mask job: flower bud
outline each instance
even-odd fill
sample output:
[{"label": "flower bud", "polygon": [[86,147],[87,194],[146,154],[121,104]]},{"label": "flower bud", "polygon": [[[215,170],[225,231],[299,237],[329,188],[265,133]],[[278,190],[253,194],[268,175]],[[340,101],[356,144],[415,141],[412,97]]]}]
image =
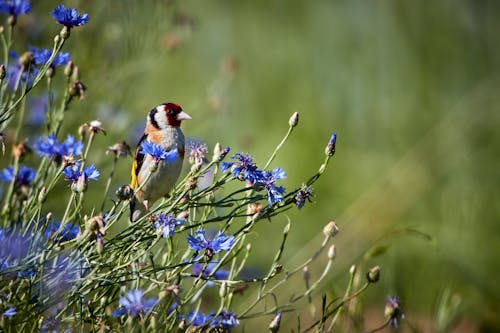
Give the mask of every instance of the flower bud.
[{"label": "flower bud", "polygon": [[380,276],[380,266],[377,265],[369,269],[369,270],[366,274],[367,279],[369,283],[375,283],[379,280]]},{"label": "flower bud", "polygon": [[17,16],[15,15],[9,15],[8,20],[7,18],[7,23],[11,26],[13,27],[16,23],[17,21]]},{"label": "flower bud", "polygon": [[325,149],[325,154],[328,156],[333,156],[335,153],[335,149],[337,136],[336,133],[333,133],[330,138],[328,143]]},{"label": "flower bud", "polygon": [[104,243],[102,237],[98,236],[97,238],[96,236],[96,249],[98,254],[101,255],[104,253]]},{"label": "flower bud", "polygon": [[54,77],[55,73],[55,67],[51,66],[49,66],[46,71],[45,75],[48,79],[52,79],[50,78]]},{"label": "flower bud", "polygon": [[74,64],[73,61],[70,60],[66,65],[64,70],[64,74],[68,77],[71,77],[73,73],[74,68]]},{"label": "flower bud", "polygon": [[337,235],[339,231],[339,229],[335,221],[330,221],[323,229],[323,234],[327,237],[333,237]]},{"label": "flower bud", "polygon": [[307,265],[303,267],[303,277],[307,285],[308,281],[309,283],[310,277],[310,272],[308,267]]},{"label": "flower bud", "polygon": [[133,191],[130,186],[131,185],[123,185],[117,189],[115,193],[119,200],[123,201],[126,200],[130,199],[133,193]]},{"label": "flower bud", "polygon": [[88,180],[86,175],[83,171],[82,174],[78,177],[77,181],[72,183],[71,185],[71,189],[75,192],[78,193],[82,193],[86,191],[87,187]]},{"label": "flower bud", "polygon": [[398,326],[398,318],[403,318],[404,316],[403,314],[400,306],[398,297],[394,296],[392,296],[387,298],[386,305],[384,310],[384,314],[386,318],[390,321],[391,326],[396,327]]},{"label": "flower bud", "polygon": [[331,245],[328,250],[328,251],[327,255],[329,260],[333,260],[336,256],[336,249],[335,245]]},{"label": "flower bud", "polygon": [[55,35],[53,40],[54,42],[54,44],[58,44],[60,42],[61,38],[59,35]]},{"label": "flower bud", "polygon": [[32,64],[34,60],[33,53],[29,51],[27,51],[20,56],[18,61],[19,65],[23,66],[26,68],[27,68]]},{"label": "flower bud", "polygon": [[356,266],[354,265],[352,265],[349,270],[350,275],[354,275],[356,272]]},{"label": "flower bud", "polygon": [[87,87],[81,81],[77,80],[72,82],[71,82],[68,87],[68,92],[71,98],[72,97],[79,97],[80,101],[81,100],[84,98],[84,94],[87,89]]},{"label": "flower bud", "polygon": [[46,192],[46,188],[45,186],[41,188],[39,193],[38,196],[38,202],[40,203],[44,203],[46,199],[46,195],[47,191]]},{"label": "flower bud", "polygon": [[290,127],[294,127],[297,126],[299,120],[299,116],[298,112],[294,112],[290,118],[289,117],[289,122],[288,122]]},{"label": "flower bud", "polygon": [[25,144],[24,143],[20,143],[13,146],[13,150],[12,152],[14,157],[18,160],[20,160],[29,153],[31,152],[31,148]]},{"label": "flower bud", "polygon": [[0,66],[0,80],[3,80],[4,79],[6,75],[6,71],[5,66],[6,65],[2,64]]},{"label": "flower bud", "polygon": [[279,331],[281,321],[282,313],[283,312],[279,311],[277,313],[271,322],[269,326],[269,329],[271,333],[275,333]]}]

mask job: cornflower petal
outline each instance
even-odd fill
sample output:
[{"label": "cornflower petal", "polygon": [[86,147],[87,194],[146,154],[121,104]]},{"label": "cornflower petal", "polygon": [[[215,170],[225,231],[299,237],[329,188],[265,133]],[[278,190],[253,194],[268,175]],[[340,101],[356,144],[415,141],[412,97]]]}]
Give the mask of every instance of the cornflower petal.
[{"label": "cornflower petal", "polygon": [[52,16],[58,23],[70,28],[77,26],[81,26],[86,24],[88,22],[89,18],[88,14],[79,15],[76,9],[72,8],[67,8],[61,4],[56,7],[51,13]]}]

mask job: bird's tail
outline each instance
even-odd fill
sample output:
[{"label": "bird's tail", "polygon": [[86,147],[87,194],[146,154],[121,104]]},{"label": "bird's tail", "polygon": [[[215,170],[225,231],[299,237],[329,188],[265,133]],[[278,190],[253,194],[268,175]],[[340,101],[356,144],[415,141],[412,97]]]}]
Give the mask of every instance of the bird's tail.
[{"label": "bird's tail", "polygon": [[145,205],[139,200],[134,195],[130,202],[130,222],[135,222],[138,220],[147,213],[147,209]]}]

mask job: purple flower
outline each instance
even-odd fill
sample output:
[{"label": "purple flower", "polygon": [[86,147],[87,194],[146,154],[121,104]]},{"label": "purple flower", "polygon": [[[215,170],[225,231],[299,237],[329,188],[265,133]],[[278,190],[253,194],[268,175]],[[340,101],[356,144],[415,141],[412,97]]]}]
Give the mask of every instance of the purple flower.
[{"label": "purple flower", "polygon": [[233,312],[228,310],[223,310],[220,314],[220,315],[215,318],[211,324],[211,326],[221,326],[226,329],[229,329],[235,326],[239,325],[239,321]]},{"label": "purple flower", "polygon": [[[207,266],[203,272],[202,271],[204,267],[204,265],[199,263],[194,264],[192,267],[192,274],[198,277],[201,273],[202,274],[201,276],[206,279],[210,278],[216,280],[224,280],[228,278],[230,273],[229,271],[225,270],[219,269],[214,272],[214,268],[216,267],[217,263],[212,262],[207,265]],[[210,280],[207,284],[208,286],[212,286],[213,284]]]},{"label": "purple flower", "polygon": [[187,323],[194,326],[200,326],[208,324],[213,318],[215,314],[214,313],[210,313],[206,315],[200,312],[196,312],[190,311],[187,316],[181,315],[179,317],[180,320],[186,320]]},{"label": "purple flower", "polygon": [[148,299],[144,299],[144,294],[143,290],[139,289],[135,289],[127,292],[126,296],[121,296],[119,300],[119,306],[121,307],[113,311],[113,317],[119,317],[127,313],[133,317],[140,315],[142,316],[148,314],[149,312],[159,301],[156,297],[153,297]]},{"label": "purple flower", "polygon": [[385,314],[386,318],[390,320],[390,325],[395,328],[399,327],[398,326],[398,319],[403,319],[404,315],[401,309],[400,304],[399,298],[396,296],[391,296],[386,299]]},{"label": "purple flower", "polygon": [[63,171],[66,180],[70,180],[74,182],[77,182],[80,177],[80,176],[84,175],[87,180],[91,179],[92,180],[97,180],[100,174],[93,164],[88,166],[85,166],[83,170],[80,170],[81,162],[78,162],[73,165],[70,165],[66,167]]},{"label": "purple flower", "polygon": [[152,142],[148,140],[141,142],[141,153],[150,155],[157,161],[161,160],[165,160],[166,162],[171,163],[175,161],[179,158],[179,154],[177,149],[169,150],[171,151],[166,151],[163,147]]},{"label": "purple flower", "polygon": [[262,176],[263,171],[258,169],[257,165],[253,161],[251,156],[240,153],[237,153],[231,156],[232,159],[239,159],[235,162],[223,162],[221,166],[221,171],[224,172],[231,168],[232,170],[233,178],[239,178],[246,181],[252,185],[258,181]]},{"label": "purple flower", "polygon": [[[18,172],[16,179],[16,186],[20,186],[24,185],[29,186],[34,179],[36,174],[35,169],[21,165]],[[1,171],[0,176],[0,180],[4,182],[11,182],[14,177],[14,170],[12,166],[9,166]]]},{"label": "purple flower", "polygon": [[[43,65],[47,63],[50,58],[52,54],[52,50],[32,47],[29,47],[29,51],[33,54],[34,63],[37,65]],[[65,65],[71,60],[70,54],[65,52],[59,52],[55,57],[50,67],[55,67]]]},{"label": "purple flower", "polygon": [[0,12],[6,13],[13,16],[17,17],[21,14],[26,14],[31,11],[31,5],[29,1],[25,0],[4,0],[0,1]]},{"label": "purple flower", "polygon": [[326,155],[331,156],[333,156],[335,153],[335,149],[337,137],[336,133],[333,133],[330,138],[326,147],[325,150]]},{"label": "purple flower", "polygon": [[[58,237],[60,241],[64,242],[67,241],[71,240],[77,237],[80,232],[80,227],[71,223],[66,223],[63,227]],[[44,237],[49,238],[54,234],[60,229],[61,223],[59,222],[49,222],[44,232]]]},{"label": "purple flower", "polygon": [[11,317],[17,314],[17,312],[14,307],[11,307],[5,311],[2,315],[6,317]]},{"label": "purple flower", "polygon": [[77,26],[83,26],[88,22],[89,18],[88,14],[79,15],[76,9],[72,8],[67,8],[63,5],[58,5],[51,13],[52,16],[58,23],[70,28]]},{"label": "purple flower", "polygon": [[278,180],[286,178],[286,172],[281,168],[277,167],[271,171],[263,171],[261,178],[258,181],[260,185],[266,189],[268,196],[268,200],[270,207],[274,204],[282,201],[284,196],[283,195],[285,191],[284,187],[280,186],[276,186],[275,183]]},{"label": "purple flower", "polygon": [[176,227],[183,224],[186,220],[187,219],[180,218],[176,218],[175,216],[167,214],[158,214],[156,217],[156,221],[155,221],[153,226],[159,231],[162,233],[164,238],[167,238],[173,235]]},{"label": "purple flower", "polygon": [[306,200],[310,202],[311,202],[311,196],[313,196],[313,191],[311,187],[304,184],[303,184],[301,188],[298,191],[295,197],[295,203],[298,209],[301,209],[304,205],[306,201]]},{"label": "purple flower", "polygon": [[229,251],[234,243],[234,236],[227,236],[220,230],[215,237],[211,239],[207,239],[205,235],[205,230],[203,229],[196,232],[196,236],[188,235],[187,240],[190,248],[195,251],[200,251],[204,249],[208,255],[222,251]]},{"label": "purple flower", "polygon": [[208,152],[208,148],[206,144],[202,142],[194,141],[195,140],[191,141],[187,144],[187,148],[189,152],[188,160],[190,164],[192,164],[201,165],[206,159],[205,157]]},{"label": "purple flower", "polygon": [[53,160],[60,162],[63,156],[73,155],[74,156],[78,156],[82,154],[83,148],[83,143],[77,140],[72,136],[68,133],[66,140],[59,144],[55,135],[49,135],[44,137],[40,137],[34,144],[33,147],[41,157],[50,157],[55,159]]}]

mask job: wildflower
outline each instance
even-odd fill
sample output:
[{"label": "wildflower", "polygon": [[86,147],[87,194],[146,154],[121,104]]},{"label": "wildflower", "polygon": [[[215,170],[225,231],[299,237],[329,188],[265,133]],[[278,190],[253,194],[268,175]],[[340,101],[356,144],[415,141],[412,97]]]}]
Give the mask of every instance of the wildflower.
[{"label": "wildflower", "polygon": [[12,16],[16,17],[22,14],[26,14],[30,12],[31,10],[31,5],[29,1],[25,0],[3,0],[1,1],[0,2],[0,12],[6,13]]},{"label": "wildflower", "polygon": [[84,168],[83,170],[80,170],[81,162],[78,162],[72,165],[68,165],[63,171],[66,180],[73,180],[71,181],[76,182],[78,181],[80,176],[85,175],[86,179],[97,180],[100,174],[93,164],[85,167]]},{"label": "wildflower", "polygon": [[11,307],[5,311],[2,315],[3,316],[7,317],[11,317],[17,314],[17,312],[15,308],[13,307]]},{"label": "wildflower", "polygon": [[[42,65],[46,64],[49,60],[52,54],[52,50],[32,47],[29,47],[30,52],[33,54],[34,65]],[[71,59],[70,54],[66,52],[61,52],[56,55],[51,64],[51,67],[54,67],[66,65]]]},{"label": "wildflower", "polygon": [[306,200],[310,202],[311,202],[311,196],[313,196],[313,191],[311,187],[304,184],[302,184],[302,186],[298,191],[295,197],[295,204],[299,210],[300,209],[305,205]]},{"label": "wildflower", "polygon": [[222,251],[229,251],[234,243],[234,236],[227,236],[220,230],[215,237],[211,239],[207,239],[205,235],[205,230],[201,229],[196,232],[196,236],[188,235],[187,240],[190,248],[195,251],[200,251],[204,249],[208,255]]},{"label": "wildflower", "polygon": [[[230,273],[229,271],[225,270],[219,269],[214,272],[214,268],[216,267],[217,263],[212,262],[207,265],[205,269],[203,270],[204,266],[203,264],[197,263],[192,266],[192,274],[196,276],[200,276],[201,273],[202,278],[208,279],[210,277],[216,280],[223,280],[228,278]],[[206,284],[210,286],[214,284],[213,283],[209,281],[209,282]]]},{"label": "wildflower", "polygon": [[106,132],[102,126],[102,123],[98,120],[93,120],[89,122],[86,122],[79,127],[79,132],[82,136],[87,132],[95,134],[103,133],[102,134],[106,135]]},{"label": "wildflower", "polygon": [[[80,231],[80,227],[71,223],[66,223],[62,228],[61,232],[59,233],[58,238],[60,241],[65,242],[71,240],[75,238],[79,235]],[[44,237],[49,238],[57,232],[61,227],[61,222],[49,222],[44,232]]]},{"label": "wildflower", "polygon": [[331,136],[325,149],[325,154],[328,156],[333,156],[335,153],[335,149],[337,137],[336,133],[333,133]]},{"label": "wildflower", "polygon": [[158,302],[158,298],[154,297],[148,299],[144,299],[144,293],[142,289],[138,289],[128,291],[126,296],[121,296],[119,300],[119,306],[121,307],[113,311],[113,317],[119,317],[127,313],[133,317],[146,315]]},{"label": "wildflower", "polygon": [[160,160],[164,160],[169,163],[171,163],[178,159],[179,155],[178,150],[174,149],[167,152],[163,147],[152,142],[148,140],[141,142],[141,151],[143,154],[147,154],[152,156],[154,160],[158,161]]},{"label": "wildflower", "polygon": [[186,220],[187,219],[180,218],[176,218],[175,216],[167,214],[158,214],[156,217],[156,221],[155,221],[153,226],[159,231],[162,233],[164,238],[167,238],[173,235],[176,227],[183,224]]},{"label": "wildflower", "polygon": [[269,325],[269,329],[271,333],[275,333],[279,331],[281,321],[282,313],[281,311],[278,311],[276,315],[273,319]]},{"label": "wildflower", "polygon": [[43,157],[52,157],[55,161],[60,162],[63,156],[78,156],[82,154],[83,148],[83,143],[77,140],[72,136],[68,133],[66,140],[59,144],[55,135],[49,135],[44,137],[40,137],[34,144],[33,146],[39,155]]},{"label": "wildflower", "polygon": [[219,316],[211,323],[211,326],[220,326],[226,329],[229,329],[235,326],[239,325],[239,321],[233,312],[228,310],[223,310]]},{"label": "wildflower", "polygon": [[73,8],[67,8],[63,5],[58,5],[51,13],[52,17],[60,24],[68,28],[72,28],[78,26],[83,26],[88,22],[89,18],[88,14],[79,15],[77,10]]},{"label": "wildflower", "polygon": [[258,183],[267,190],[268,198],[269,205],[272,206],[274,204],[282,201],[284,196],[283,195],[285,191],[284,187],[275,185],[276,181],[281,179],[286,178],[286,172],[281,168],[277,167],[271,171],[263,171]]},{"label": "wildflower", "polygon": [[181,315],[179,317],[180,320],[184,320],[191,325],[196,326],[201,326],[206,324],[210,322],[214,316],[215,315],[214,313],[210,313],[206,315],[200,312],[198,312],[190,311],[187,316]]},{"label": "wildflower", "polygon": [[199,165],[203,164],[203,163],[207,161],[205,157],[208,152],[208,148],[206,144],[201,142],[194,141],[190,141],[187,145],[187,147],[189,151],[189,157],[188,159],[190,164]]},{"label": "wildflower", "polygon": [[234,162],[226,162],[222,163],[221,167],[221,171],[224,172],[230,168],[232,169],[233,178],[240,178],[246,181],[252,185],[258,181],[262,176],[263,171],[258,169],[257,165],[253,161],[251,156],[240,153],[237,153],[231,156],[232,159],[237,159],[240,161]]},{"label": "wildflower", "polygon": [[[16,177],[16,186],[29,186],[34,179],[36,174],[35,169],[21,165],[19,169],[18,173]],[[4,182],[11,182],[14,177],[14,170],[11,165],[0,172],[0,180]]]},{"label": "wildflower", "polygon": [[130,147],[125,141],[121,141],[107,148],[106,153],[106,154],[111,153],[113,153],[117,159],[118,158],[124,156],[130,155]]},{"label": "wildflower", "polygon": [[400,305],[399,298],[396,296],[391,296],[387,298],[387,299],[384,313],[386,318],[390,321],[390,325],[395,328],[399,327],[398,326],[398,319],[403,319],[404,315],[401,310]]}]

